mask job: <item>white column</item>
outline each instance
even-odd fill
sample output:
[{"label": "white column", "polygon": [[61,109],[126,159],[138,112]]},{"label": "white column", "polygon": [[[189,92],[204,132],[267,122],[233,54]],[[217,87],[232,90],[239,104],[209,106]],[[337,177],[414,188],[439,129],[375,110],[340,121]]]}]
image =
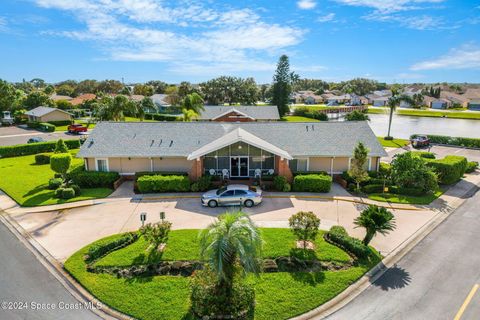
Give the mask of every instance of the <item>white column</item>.
[{"label": "white column", "polygon": [[150,158],[150,171],[153,172],[154,171],[153,164],[153,158]]},{"label": "white column", "polygon": [[349,158],[348,165],[348,170],[352,169],[351,168],[351,164],[352,158]]},{"label": "white column", "polygon": [[334,158],[336,157],[332,157],[331,160],[331,173],[330,171],[331,175],[332,177],[333,175],[334,162]]},{"label": "white column", "polygon": [[87,158],[84,158],[84,166],[86,171],[90,170],[88,168],[88,163]]},{"label": "white column", "polygon": [[371,164],[372,160],[371,162],[372,158],[370,156],[368,164],[368,171],[371,171]]}]

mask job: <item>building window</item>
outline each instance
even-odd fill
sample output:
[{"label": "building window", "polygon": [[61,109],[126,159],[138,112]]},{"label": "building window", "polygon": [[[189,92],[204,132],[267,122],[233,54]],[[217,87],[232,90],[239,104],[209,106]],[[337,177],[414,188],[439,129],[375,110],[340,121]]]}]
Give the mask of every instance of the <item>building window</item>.
[{"label": "building window", "polygon": [[290,160],[289,163],[290,170],[291,170],[294,172],[304,172],[308,171],[308,158],[298,158],[296,159]]},{"label": "building window", "polygon": [[106,159],[96,159],[96,170],[99,171],[103,172],[107,172],[109,171],[108,166],[108,160]]}]

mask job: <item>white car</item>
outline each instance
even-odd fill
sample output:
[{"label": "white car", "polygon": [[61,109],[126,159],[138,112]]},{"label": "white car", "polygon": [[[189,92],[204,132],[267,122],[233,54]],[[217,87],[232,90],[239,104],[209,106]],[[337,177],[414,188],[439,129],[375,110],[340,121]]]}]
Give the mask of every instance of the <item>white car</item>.
[{"label": "white car", "polygon": [[262,192],[259,188],[251,187],[245,185],[237,184],[233,184],[217,189],[208,191],[202,195],[201,199],[202,205],[210,207],[225,206],[237,206],[242,205],[246,207],[252,207],[261,203],[262,201]]}]

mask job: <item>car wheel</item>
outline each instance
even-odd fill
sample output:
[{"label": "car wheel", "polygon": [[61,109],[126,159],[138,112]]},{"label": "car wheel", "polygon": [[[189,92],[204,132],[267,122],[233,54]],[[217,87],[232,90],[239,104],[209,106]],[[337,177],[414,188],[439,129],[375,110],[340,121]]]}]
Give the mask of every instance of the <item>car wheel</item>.
[{"label": "car wheel", "polygon": [[253,207],[254,203],[252,200],[247,200],[244,202],[244,206],[248,208]]},{"label": "car wheel", "polygon": [[211,200],[208,202],[208,206],[212,208],[217,207],[218,204],[217,201],[213,200]]}]

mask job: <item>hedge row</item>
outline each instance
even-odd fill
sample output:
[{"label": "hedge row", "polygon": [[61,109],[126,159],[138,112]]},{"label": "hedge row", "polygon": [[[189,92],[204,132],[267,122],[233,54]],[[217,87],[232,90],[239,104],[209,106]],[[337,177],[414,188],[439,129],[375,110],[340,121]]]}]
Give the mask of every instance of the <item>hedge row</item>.
[{"label": "hedge row", "polygon": [[156,114],[151,114],[147,113],[146,115],[145,113],[145,120],[165,121],[177,121],[179,120],[177,116],[172,115],[160,114],[154,113]]},{"label": "hedge row", "polygon": [[[432,135],[428,135],[428,139],[429,138],[431,143],[459,146],[474,148],[480,148],[480,139],[476,138],[454,137],[448,136]],[[419,135],[415,134],[410,137],[412,139],[418,136]]]},{"label": "hedge row", "polygon": [[[420,196],[425,194],[425,193],[422,189],[416,188],[404,188],[396,186],[390,186],[386,183],[386,187],[388,187],[388,193],[401,195],[414,196]],[[375,193],[383,193],[384,189],[384,188],[383,184],[369,184],[362,187],[362,191],[368,194]]]},{"label": "hedge row", "polygon": [[72,120],[64,120],[60,121],[48,121],[47,123],[51,124],[55,126],[61,126],[70,125],[74,123],[74,121]]},{"label": "hedge row", "polygon": [[180,176],[188,176],[188,173],[184,172],[178,172],[160,171],[142,171],[140,172],[136,172],[135,175],[136,179],[138,179],[140,177],[148,175],[156,175],[169,176],[173,175]]},{"label": "hedge row", "polygon": [[467,163],[466,173],[471,173],[473,172],[478,168],[479,164],[477,161],[471,161]]},{"label": "hedge row", "polygon": [[367,259],[371,253],[370,249],[362,243],[362,241],[352,237],[350,237],[344,228],[340,226],[333,226],[326,234],[326,238],[332,242],[343,248],[355,256],[360,259]]},{"label": "hedge row", "polygon": [[39,165],[45,164],[49,164],[50,162],[50,158],[52,154],[50,153],[40,153],[35,155],[35,163]]},{"label": "hedge row", "polygon": [[328,117],[326,113],[321,112],[318,110],[313,110],[307,107],[296,107],[293,113],[295,116],[299,116],[306,117],[322,121],[328,121]]},{"label": "hedge row", "polygon": [[463,176],[467,169],[467,159],[462,156],[457,156],[449,155],[442,159],[434,160],[429,160],[428,164],[434,171],[438,176],[440,184],[451,184],[455,183],[460,180]]},{"label": "hedge row", "polygon": [[88,171],[84,171],[84,166],[80,166],[68,174],[69,179],[73,180],[73,182],[83,188],[102,188],[100,187],[109,188],[113,188],[114,182],[119,179],[120,175],[116,172],[110,172]]},{"label": "hedge row", "polygon": [[28,122],[27,125],[29,128],[33,128],[39,130],[47,132],[54,132],[55,130],[55,125],[49,123],[37,122]]},{"label": "hedge row", "polygon": [[[6,146],[0,147],[0,158],[14,157],[19,156],[36,154],[41,153],[53,152],[55,149],[56,141],[49,141],[47,142],[43,142],[28,144],[23,144],[10,146]],[[74,140],[63,140],[69,149],[76,149],[80,148],[80,141],[76,139]]]},{"label": "hedge row", "polygon": [[299,192],[329,192],[331,188],[332,182],[332,177],[327,175],[313,174],[307,175],[298,175],[294,177],[293,190]]},{"label": "hedge row", "polygon": [[186,176],[176,176],[148,175],[139,177],[137,181],[138,188],[141,193],[146,193],[169,192],[185,192],[190,191],[190,179]]},{"label": "hedge row", "polygon": [[435,159],[436,157],[434,153],[425,151],[411,151],[412,153],[413,154],[418,156],[422,158],[431,159]]},{"label": "hedge row", "polygon": [[119,249],[131,244],[138,239],[138,234],[134,233],[126,233],[121,237],[115,240],[105,243],[91,245],[85,258],[85,262],[92,262],[102,257],[111,251]]}]

